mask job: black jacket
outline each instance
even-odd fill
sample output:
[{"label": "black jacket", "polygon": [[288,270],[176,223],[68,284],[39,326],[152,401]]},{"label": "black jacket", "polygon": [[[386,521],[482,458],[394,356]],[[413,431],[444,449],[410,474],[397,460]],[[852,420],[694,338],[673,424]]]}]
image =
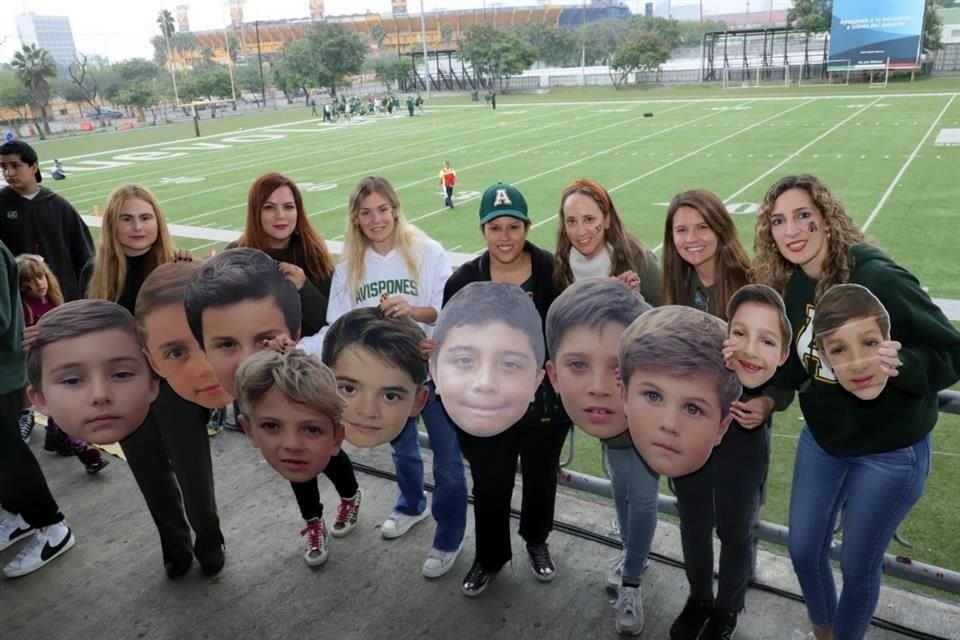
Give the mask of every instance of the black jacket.
[{"label": "black jacket", "polygon": [[76,210],[67,200],[45,187],[32,199],[25,199],[8,186],[0,190],[0,238],[14,255],[29,253],[41,255],[59,281],[65,300],[70,301],[81,297],[79,277],[84,267],[94,256],[94,245],[89,230]]}]

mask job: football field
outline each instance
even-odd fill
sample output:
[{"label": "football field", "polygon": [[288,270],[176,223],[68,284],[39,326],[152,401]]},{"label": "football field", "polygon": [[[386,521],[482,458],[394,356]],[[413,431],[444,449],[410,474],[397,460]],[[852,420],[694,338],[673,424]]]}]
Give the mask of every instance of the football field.
[{"label": "football field", "polygon": [[[960,321],[960,262],[955,258],[960,241],[960,84],[930,83],[929,91],[906,93],[893,86],[869,90],[841,87],[781,90],[718,90],[695,97],[669,91],[610,94],[598,89],[554,100],[549,96],[501,95],[495,111],[462,97],[430,101],[424,116],[377,116],[325,125],[301,108],[201,121],[203,136],[196,139],[189,124],[47,141],[37,146],[45,176],[54,157],[59,157],[70,177],[64,182],[43,181],[71,201],[95,225],[94,207],[102,208],[112,187],[127,182],[143,183],[156,193],[181,247],[194,249],[200,256],[220,248],[244,226],[247,188],[257,176],[270,170],[285,173],[300,184],[311,220],[330,241],[342,240],[349,193],[358,179],[373,174],[386,176],[396,187],[407,217],[454,254],[471,254],[484,249],[476,215],[481,192],[496,181],[511,182],[525,194],[534,223],[529,238],[543,248],[555,246],[560,191],[576,177],[592,177],[608,188],[629,229],[653,249],[661,247],[666,203],[680,190],[697,187],[713,190],[728,204],[747,249],[752,252],[754,212],[766,188],[783,175],[806,172],[817,174],[840,195],[853,219],[901,264],[914,273],[933,296]],[[893,544],[890,551],[960,571],[960,510],[954,495],[960,483],[960,417],[943,415],[934,435],[934,464],[927,492],[901,529],[913,550]],[[769,495],[763,518],[785,524],[796,438],[802,422],[794,406],[776,419]],[[601,476],[597,444],[579,434],[573,467]],[[437,176],[443,160],[449,160],[459,175],[454,210],[444,208]]]}]

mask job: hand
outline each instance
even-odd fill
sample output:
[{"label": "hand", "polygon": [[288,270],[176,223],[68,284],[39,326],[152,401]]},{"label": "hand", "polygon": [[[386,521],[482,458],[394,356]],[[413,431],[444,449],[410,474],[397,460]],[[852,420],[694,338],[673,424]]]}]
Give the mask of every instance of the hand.
[{"label": "hand", "polygon": [[381,302],[380,308],[386,318],[398,318],[406,316],[413,316],[414,309],[403,296],[394,296],[388,297]]},{"label": "hand", "polygon": [[731,406],[731,413],[739,424],[746,429],[752,430],[762,425],[774,408],[774,403],[773,399],[765,396],[760,396],[744,402],[740,401],[733,402]]},{"label": "hand", "polygon": [[176,249],[172,258],[172,262],[193,262],[193,257],[191,251],[187,249]]},{"label": "hand", "polygon": [[36,340],[39,330],[37,325],[24,328],[22,347],[24,352],[28,351]]},{"label": "hand", "polygon": [[733,338],[724,339],[722,353],[725,366],[730,370],[734,370],[734,362],[738,349],[737,344],[737,340]]},{"label": "hand", "polygon": [[305,284],[306,280],[305,272],[299,267],[290,263],[282,262],[278,262],[278,268],[285,278],[294,284],[294,285],[298,291],[302,289]]},{"label": "hand", "polygon": [[429,360],[430,356],[437,346],[437,342],[432,339],[425,339],[420,342],[419,346],[421,357],[425,360]]},{"label": "hand", "polygon": [[639,276],[631,270],[620,274],[614,277],[614,279],[624,284],[634,291],[640,293],[641,281]]},{"label": "hand", "polygon": [[292,349],[295,348],[297,343],[291,339],[287,334],[281,334],[271,339],[264,339],[261,344],[266,348],[268,348],[282,354],[286,353]]},{"label": "hand", "polygon": [[884,374],[890,377],[896,377],[899,373],[899,367],[903,365],[899,357],[899,353],[902,347],[899,341],[888,340],[881,343],[878,350],[878,357],[881,370]]}]

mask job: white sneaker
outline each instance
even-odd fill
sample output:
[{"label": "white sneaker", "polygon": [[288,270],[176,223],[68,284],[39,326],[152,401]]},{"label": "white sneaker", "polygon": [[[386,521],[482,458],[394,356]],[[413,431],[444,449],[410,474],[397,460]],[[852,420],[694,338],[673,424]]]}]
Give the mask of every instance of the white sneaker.
[{"label": "white sneaker", "polygon": [[408,515],[394,510],[384,522],[381,528],[382,537],[386,539],[394,539],[402,536],[411,528],[418,523],[430,516],[429,503],[422,513],[418,515]]},{"label": "white sneaker", "polygon": [[47,527],[38,529],[33,539],[3,570],[4,575],[9,578],[19,577],[35,571],[61,555],[74,546],[75,540],[71,529],[62,521]]},{"label": "white sneaker", "polygon": [[617,632],[622,635],[638,635],[642,632],[644,625],[644,614],[642,604],[640,587],[634,587],[620,586],[618,598],[615,604],[616,614],[615,624]]},{"label": "white sneaker", "polygon": [[426,578],[436,578],[445,575],[454,565],[463,545],[461,544],[457,549],[447,552],[442,551],[432,548],[423,564],[422,573]]},{"label": "white sneaker", "polygon": [[613,559],[610,563],[610,567],[607,573],[606,580],[606,588],[613,591],[618,591],[622,583],[622,573],[625,560],[625,552]]},{"label": "white sneaker", "polygon": [[10,547],[18,541],[26,538],[34,534],[37,530],[27,524],[19,514],[13,514],[4,510],[0,509],[0,545],[0,551]]}]

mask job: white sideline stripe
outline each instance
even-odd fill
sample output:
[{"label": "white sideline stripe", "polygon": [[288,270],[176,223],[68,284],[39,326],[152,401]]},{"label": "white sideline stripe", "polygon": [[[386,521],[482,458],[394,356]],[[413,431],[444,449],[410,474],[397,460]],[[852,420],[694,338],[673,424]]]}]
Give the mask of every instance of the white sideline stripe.
[{"label": "white sideline stripe", "polygon": [[960,300],[943,299],[939,298],[933,298],[933,302],[940,308],[948,319],[952,321],[960,321]]},{"label": "white sideline stripe", "polygon": [[[221,243],[227,243],[237,240],[241,233],[240,231],[191,226],[173,223],[167,225],[171,236],[182,238],[206,240],[211,241],[194,249],[201,249]],[[473,254],[447,252],[455,267],[473,258]],[[89,226],[98,228],[102,226],[102,218],[89,215],[81,215],[82,220]],[[343,243],[338,241],[326,240],[328,250],[335,255],[340,255],[343,248]]]},{"label": "white sideline stripe", "polygon": [[862,231],[866,231],[884,205],[899,181],[916,156],[923,145],[929,137],[940,120],[957,96],[955,93],[943,108],[920,141],[891,182],[887,189],[874,209],[862,227]]},{"label": "white sideline stripe", "polygon": [[736,197],[779,168],[797,156],[811,146],[835,131],[839,128],[871,107],[883,98],[878,97],[871,103],[865,106],[818,136],[802,147],[789,155],[782,161],[775,165],[752,181],[725,199],[723,203],[728,203]]}]

